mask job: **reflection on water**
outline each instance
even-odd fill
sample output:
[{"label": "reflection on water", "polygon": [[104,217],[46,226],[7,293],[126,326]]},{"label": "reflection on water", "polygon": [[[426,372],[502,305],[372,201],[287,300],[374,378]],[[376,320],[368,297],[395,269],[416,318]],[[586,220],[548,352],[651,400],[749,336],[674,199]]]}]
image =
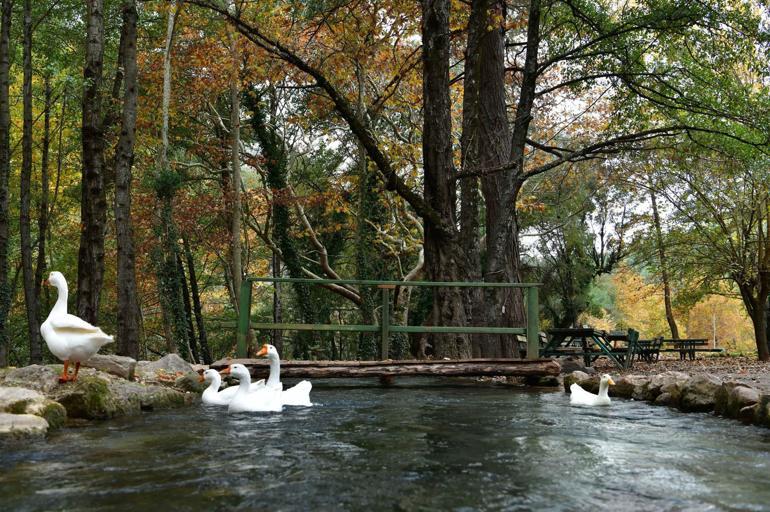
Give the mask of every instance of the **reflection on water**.
[{"label": "reflection on water", "polygon": [[565,393],[534,393],[510,388],[418,386],[388,388],[354,386],[315,388],[312,397],[319,405],[311,409],[288,409],[278,414],[228,414],[222,410],[201,407],[158,413],[55,432],[47,442],[0,452],[0,501],[2,510],[386,510],[594,510],[609,507],[620,510],[770,510],[770,431],[704,415],[684,414],[631,401],[615,401],[609,409],[570,407]]}]

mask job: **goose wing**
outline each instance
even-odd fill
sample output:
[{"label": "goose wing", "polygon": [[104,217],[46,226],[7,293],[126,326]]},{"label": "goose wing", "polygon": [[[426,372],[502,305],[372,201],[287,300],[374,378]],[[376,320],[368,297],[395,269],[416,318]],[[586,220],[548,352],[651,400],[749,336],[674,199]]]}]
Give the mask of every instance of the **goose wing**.
[{"label": "goose wing", "polygon": [[62,336],[66,336],[84,339],[99,340],[104,343],[108,343],[112,341],[113,337],[105,333],[99,328],[72,314],[66,314],[62,315],[58,315],[50,319],[50,323],[56,333]]}]

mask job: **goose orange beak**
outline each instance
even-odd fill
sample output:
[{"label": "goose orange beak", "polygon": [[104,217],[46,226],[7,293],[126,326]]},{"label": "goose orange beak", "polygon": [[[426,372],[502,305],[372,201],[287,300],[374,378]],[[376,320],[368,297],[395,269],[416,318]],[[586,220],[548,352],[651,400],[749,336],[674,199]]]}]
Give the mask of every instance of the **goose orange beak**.
[{"label": "goose orange beak", "polygon": [[267,356],[268,350],[266,343],[265,345],[263,345],[261,349],[257,352],[256,356],[258,357],[262,357]]},{"label": "goose orange beak", "polygon": [[201,374],[200,376],[199,374],[199,378],[198,381],[202,383],[205,381],[205,377]]},{"label": "goose orange beak", "polygon": [[45,286],[51,285],[50,284],[49,282],[48,279],[44,279],[41,284]]},{"label": "goose orange beak", "polygon": [[220,374],[229,375],[231,372],[231,370],[229,366],[223,370],[220,371]]},{"label": "goose orange beak", "polygon": [[611,385],[615,385],[615,383],[613,379],[611,377],[608,381],[608,384]]}]

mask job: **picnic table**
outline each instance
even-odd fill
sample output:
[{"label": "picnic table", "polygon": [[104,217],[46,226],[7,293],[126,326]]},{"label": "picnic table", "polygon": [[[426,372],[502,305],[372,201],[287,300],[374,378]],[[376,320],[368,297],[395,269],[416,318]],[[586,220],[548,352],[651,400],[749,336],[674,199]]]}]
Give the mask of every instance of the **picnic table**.
[{"label": "picnic table", "polygon": [[702,348],[708,344],[708,339],[698,338],[699,339],[694,338],[690,339],[666,339],[662,340],[664,344],[673,345],[673,348],[660,350],[664,352],[679,352],[680,360],[684,360],[688,358],[694,361],[696,352],[721,352],[723,349],[714,349]]},{"label": "picnic table", "polygon": [[633,362],[638,336],[638,332],[632,329],[623,333],[609,333],[591,328],[554,328],[547,331],[550,338],[539,354],[544,357],[553,356],[582,356],[586,366],[590,366],[598,357],[605,356],[611,360],[620,368],[630,368]]}]

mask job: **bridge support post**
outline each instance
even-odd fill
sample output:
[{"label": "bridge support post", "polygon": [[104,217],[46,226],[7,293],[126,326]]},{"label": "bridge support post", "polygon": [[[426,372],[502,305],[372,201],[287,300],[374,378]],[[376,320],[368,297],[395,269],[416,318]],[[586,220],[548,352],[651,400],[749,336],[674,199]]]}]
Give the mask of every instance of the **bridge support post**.
[{"label": "bridge support post", "polygon": [[252,297],[252,282],[248,279],[244,279],[241,284],[239,299],[239,315],[237,337],[237,358],[247,358],[247,341],[250,318],[250,313]]},{"label": "bridge support post", "polygon": [[539,358],[539,316],[538,289],[536,286],[527,287],[527,306],[526,310],[527,322],[527,359],[531,360]]}]

